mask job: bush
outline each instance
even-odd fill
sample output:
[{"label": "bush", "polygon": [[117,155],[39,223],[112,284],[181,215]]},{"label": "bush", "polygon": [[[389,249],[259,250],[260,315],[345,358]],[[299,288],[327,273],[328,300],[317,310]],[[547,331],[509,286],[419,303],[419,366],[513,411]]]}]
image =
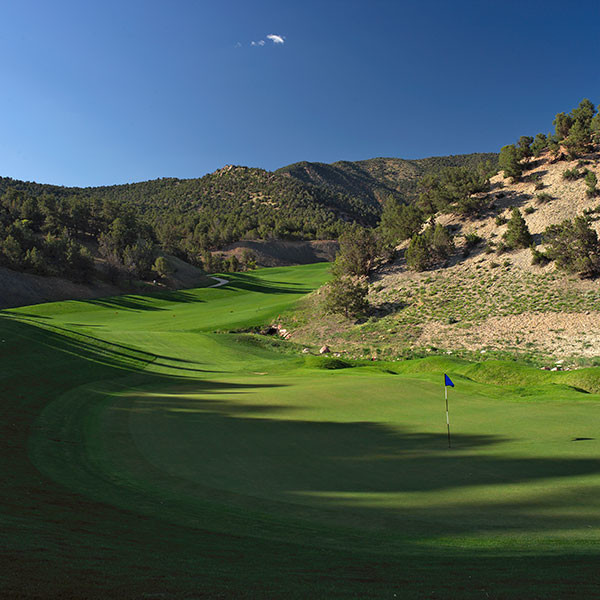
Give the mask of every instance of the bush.
[{"label": "bush", "polygon": [[532,214],[534,211],[535,213],[535,208],[533,206],[529,206],[525,208],[524,211],[525,214]]},{"label": "bush", "polygon": [[536,249],[535,245],[533,243],[530,247],[532,255],[531,265],[542,265],[548,263],[550,259],[548,258],[546,254]]},{"label": "bush", "polygon": [[497,226],[502,226],[502,225],[506,224],[507,220],[504,216],[500,215],[499,215],[495,218],[495,222]]},{"label": "bush", "polygon": [[543,192],[536,195],[536,200],[538,204],[543,204],[548,202],[552,200],[553,198],[550,194],[546,192]]},{"label": "bush", "polygon": [[597,188],[596,190],[597,182],[597,177],[595,173],[591,171],[587,171],[585,178],[585,182],[587,186],[586,195],[589,197],[594,197],[597,193]]},{"label": "bush", "polygon": [[483,241],[483,238],[476,233],[474,232],[470,232],[472,233],[465,234],[465,241],[467,246],[471,248],[475,247],[476,246]]},{"label": "bush", "polygon": [[566,169],[562,174],[563,179],[565,179],[571,181],[577,180],[583,176],[583,173],[579,171],[575,166],[574,168],[570,169]]}]

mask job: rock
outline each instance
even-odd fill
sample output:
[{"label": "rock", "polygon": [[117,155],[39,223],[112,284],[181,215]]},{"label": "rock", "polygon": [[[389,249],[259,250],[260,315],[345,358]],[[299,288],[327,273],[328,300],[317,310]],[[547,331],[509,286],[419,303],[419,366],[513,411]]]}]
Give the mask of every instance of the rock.
[{"label": "rock", "polygon": [[558,367],[554,367],[549,370],[551,371],[557,371],[559,370]]},{"label": "rock", "polygon": [[331,352],[330,348],[326,345],[323,345],[320,349],[320,354],[324,354],[329,353]]},{"label": "rock", "polygon": [[307,354],[311,352],[310,351],[309,348],[304,348],[302,351],[303,354]]}]

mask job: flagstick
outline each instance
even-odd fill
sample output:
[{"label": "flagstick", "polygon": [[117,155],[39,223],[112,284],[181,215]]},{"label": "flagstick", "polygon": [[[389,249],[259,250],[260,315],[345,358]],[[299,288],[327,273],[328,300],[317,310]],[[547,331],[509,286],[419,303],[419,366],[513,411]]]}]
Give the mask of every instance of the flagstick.
[{"label": "flagstick", "polygon": [[447,386],[445,386],[445,394],[446,412],[447,426],[448,444],[448,448],[451,448],[450,427],[449,424],[449,416],[448,399]]}]

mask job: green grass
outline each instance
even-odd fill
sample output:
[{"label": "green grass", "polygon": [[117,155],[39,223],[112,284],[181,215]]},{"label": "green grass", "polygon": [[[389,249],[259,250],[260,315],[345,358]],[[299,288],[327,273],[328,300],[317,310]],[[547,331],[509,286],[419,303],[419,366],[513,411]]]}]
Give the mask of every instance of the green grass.
[{"label": "green grass", "polygon": [[[3,484],[0,490],[0,590],[4,597],[237,598],[576,598],[597,596],[600,530],[599,395],[597,368],[555,374],[500,360],[476,363],[441,357],[403,362],[352,362],[277,351],[277,344],[239,333],[223,333],[267,323],[327,278],[327,264],[230,275],[231,283],[221,288],[50,304],[3,311],[0,318],[0,396]],[[457,384],[450,394],[454,448],[447,450],[441,373],[448,372]]]}]

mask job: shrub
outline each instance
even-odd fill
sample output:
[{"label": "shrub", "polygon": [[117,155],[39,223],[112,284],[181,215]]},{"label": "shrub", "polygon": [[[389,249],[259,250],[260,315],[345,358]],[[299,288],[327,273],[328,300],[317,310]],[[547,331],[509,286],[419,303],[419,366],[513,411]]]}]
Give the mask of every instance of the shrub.
[{"label": "shrub", "polygon": [[534,211],[535,213],[535,208],[533,206],[529,206],[524,209],[525,214],[532,214]]},{"label": "shrub", "polygon": [[548,263],[550,259],[546,255],[546,254],[536,249],[535,244],[532,244],[530,247],[532,255],[531,265],[542,265]]},{"label": "shrub", "polygon": [[502,225],[506,224],[507,220],[504,216],[500,215],[499,215],[495,218],[495,222],[497,226],[502,226]]},{"label": "shrub", "polygon": [[474,247],[483,241],[483,238],[476,233],[474,232],[470,232],[472,233],[465,234],[465,241],[467,246],[472,248],[473,247]]},{"label": "shrub", "polygon": [[574,168],[570,169],[566,169],[562,174],[563,179],[565,179],[571,181],[576,180],[583,176],[583,173],[579,171],[575,166]]},{"label": "shrub", "polygon": [[589,197],[594,197],[597,193],[597,188],[596,190],[597,182],[597,177],[595,173],[591,171],[587,171],[585,178],[585,182],[587,186],[586,195]]},{"label": "shrub", "polygon": [[553,199],[551,195],[547,192],[543,192],[536,195],[536,200],[538,204],[543,204],[548,202],[552,200]]}]

